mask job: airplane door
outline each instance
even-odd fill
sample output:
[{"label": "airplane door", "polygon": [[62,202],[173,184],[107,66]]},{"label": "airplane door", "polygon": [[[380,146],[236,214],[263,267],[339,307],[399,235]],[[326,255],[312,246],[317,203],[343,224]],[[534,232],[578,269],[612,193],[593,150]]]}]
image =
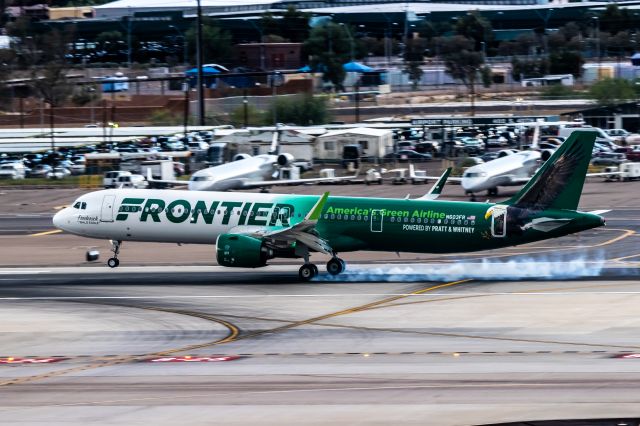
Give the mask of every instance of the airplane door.
[{"label": "airplane door", "polygon": [[371,232],[382,232],[383,230],[383,222],[384,214],[383,210],[372,210],[371,215]]},{"label": "airplane door", "polygon": [[115,198],[115,195],[105,195],[103,201],[101,211],[101,215],[100,222],[113,222],[113,210]]},{"label": "airplane door", "polygon": [[493,237],[505,237],[506,233],[506,220],[507,210],[506,206],[499,206],[497,205],[493,207],[492,220],[491,232]]}]

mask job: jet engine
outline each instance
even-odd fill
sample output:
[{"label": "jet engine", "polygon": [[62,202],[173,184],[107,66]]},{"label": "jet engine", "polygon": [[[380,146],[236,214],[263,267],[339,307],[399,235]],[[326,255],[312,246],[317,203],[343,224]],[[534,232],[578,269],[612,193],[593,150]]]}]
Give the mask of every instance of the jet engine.
[{"label": "jet engine", "polygon": [[541,156],[541,160],[544,162],[545,162],[553,155],[554,151],[555,150],[549,149],[544,149],[540,151]]},{"label": "jet engine", "polygon": [[232,157],[232,161],[244,160],[245,159],[251,158],[251,155],[244,153],[240,153],[238,154],[237,154]]},{"label": "jet engine", "polygon": [[252,268],[265,266],[267,261],[274,257],[273,251],[265,246],[264,241],[250,236],[233,234],[221,234],[218,238],[216,244],[216,257],[219,265],[231,267],[245,267]]},{"label": "jet engine", "polygon": [[277,158],[277,162],[279,166],[284,167],[291,165],[294,161],[295,159],[293,155],[286,153],[281,153],[283,154],[279,154]]}]

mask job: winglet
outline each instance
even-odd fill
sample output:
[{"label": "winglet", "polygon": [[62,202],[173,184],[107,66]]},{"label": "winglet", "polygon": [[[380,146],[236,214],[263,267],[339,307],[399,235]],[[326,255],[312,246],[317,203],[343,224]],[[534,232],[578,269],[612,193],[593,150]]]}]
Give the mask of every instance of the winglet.
[{"label": "winglet", "polygon": [[320,217],[323,208],[329,196],[330,192],[325,192],[316,203],[310,211],[305,218],[305,221],[317,221]]},{"label": "winglet", "polygon": [[437,181],[431,188],[428,193],[417,199],[420,200],[436,200],[441,193],[452,170],[452,167],[448,167],[443,173]]}]

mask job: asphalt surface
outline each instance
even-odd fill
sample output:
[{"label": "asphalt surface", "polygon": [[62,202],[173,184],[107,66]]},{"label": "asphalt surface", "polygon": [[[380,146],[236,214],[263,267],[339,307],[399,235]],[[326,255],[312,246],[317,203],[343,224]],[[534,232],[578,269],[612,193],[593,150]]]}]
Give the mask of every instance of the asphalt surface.
[{"label": "asphalt surface", "polygon": [[[596,183],[586,185],[583,210],[614,208],[607,216],[607,227],[576,235],[514,248],[452,256],[364,252],[344,255],[350,267],[338,280],[323,274],[311,284],[296,283],[297,262],[286,260],[260,270],[237,270],[215,266],[213,247],[133,243],[123,246],[120,267],[112,271],[101,263],[85,263],[84,250],[93,244],[106,254],[105,243],[52,232],[45,222],[56,206],[73,201],[73,190],[39,204],[37,193],[5,196],[0,216],[0,228],[24,225],[21,231],[0,235],[0,362],[13,361],[0,365],[0,424],[285,424],[392,424],[467,425],[504,422],[580,418],[637,418],[640,414],[640,358],[622,358],[640,352],[638,307],[640,300],[638,226],[640,202],[633,194],[638,185]],[[333,192],[364,192],[362,186],[331,187]],[[18,363],[27,356],[56,362],[31,364]],[[398,187],[384,185],[371,190],[399,194]],[[318,187],[302,187],[300,192],[326,190]],[[419,192],[425,187],[404,186],[404,190]],[[22,231],[32,225],[37,232]]]}]

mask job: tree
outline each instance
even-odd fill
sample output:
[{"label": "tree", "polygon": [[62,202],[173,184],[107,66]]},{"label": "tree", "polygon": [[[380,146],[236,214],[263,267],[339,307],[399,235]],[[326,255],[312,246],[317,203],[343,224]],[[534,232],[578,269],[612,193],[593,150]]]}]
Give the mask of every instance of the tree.
[{"label": "tree", "polygon": [[413,90],[417,89],[420,80],[424,72],[421,67],[423,63],[424,53],[427,43],[426,39],[418,38],[407,39],[404,53],[405,67],[404,71],[408,74],[409,79],[412,83]]},{"label": "tree", "polygon": [[267,117],[273,117],[273,108],[276,107],[278,122],[291,123],[298,125],[313,125],[324,124],[330,121],[330,116],[326,102],[326,98],[322,97],[315,97],[311,95],[303,95],[305,96],[283,97],[276,100],[275,105],[271,105]]},{"label": "tree", "polygon": [[620,8],[617,4],[613,3],[607,6],[600,18],[600,24],[599,22],[600,29],[614,35],[622,30],[628,29],[633,27],[633,22],[634,18],[627,8]]},{"label": "tree", "polygon": [[626,79],[616,78],[606,78],[592,85],[589,91],[591,97],[595,99],[600,106],[613,106],[636,98],[636,94],[634,84]]},{"label": "tree", "polygon": [[473,41],[463,36],[453,36],[455,37],[443,38],[440,43],[442,51],[442,58],[445,64],[445,71],[455,79],[460,80],[467,88],[470,97],[471,107],[471,116],[475,115],[475,86],[479,73],[484,62],[484,55],[480,52],[473,50]]},{"label": "tree", "polygon": [[512,75],[515,81],[521,81],[522,78],[530,78],[541,77],[548,73],[549,64],[546,58],[534,59],[526,61],[522,61],[517,58],[512,58]]},{"label": "tree", "polygon": [[562,51],[551,53],[549,56],[549,72],[552,74],[572,74],[579,77],[582,73],[582,65],[585,63],[581,53],[577,51],[562,50]]},{"label": "tree", "polygon": [[25,60],[29,66],[32,89],[47,103],[52,107],[60,106],[72,93],[72,86],[66,77],[71,65],[67,61],[68,46],[73,37],[73,30],[64,31],[52,30],[51,32],[25,40]]},{"label": "tree", "polygon": [[456,34],[464,37],[468,39],[473,40],[474,46],[473,50],[478,51],[483,50],[483,42],[484,44],[484,48],[488,47],[493,38],[493,30],[490,22],[480,15],[479,11],[475,10],[468,13],[462,17],[458,18],[455,28]]},{"label": "tree", "polygon": [[336,24],[332,22],[327,22],[323,24],[315,27],[311,30],[309,38],[305,41],[304,46],[305,51],[311,58],[311,68],[322,71],[324,81],[332,83],[338,90],[342,89],[342,85],[345,75],[343,64],[347,63],[351,58],[351,40],[344,26]]},{"label": "tree", "polygon": [[[232,56],[232,38],[230,34],[219,27],[215,20],[207,18],[203,18],[202,27],[202,35],[203,63],[228,63]],[[196,47],[196,27],[194,23],[194,26],[188,30],[185,35],[188,45],[188,51],[191,63],[195,63]]]},{"label": "tree", "polygon": [[294,5],[290,5],[280,19],[276,18],[271,12],[267,12],[262,15],[259,25],[262,29],[262,32],[265,36],[272,35],[280,36],[285,40],[292,42],[302,42],[308,38],[310,30],[309,23],[310,14],[298,10]]}]

